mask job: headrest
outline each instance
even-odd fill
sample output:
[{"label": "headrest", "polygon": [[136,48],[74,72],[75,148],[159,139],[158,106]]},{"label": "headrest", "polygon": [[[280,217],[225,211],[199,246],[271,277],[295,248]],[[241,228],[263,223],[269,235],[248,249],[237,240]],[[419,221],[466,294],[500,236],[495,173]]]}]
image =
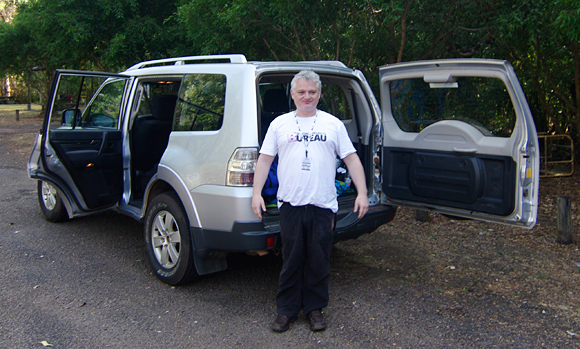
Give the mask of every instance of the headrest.
[{"label": "headrest", "polygon": [[177,98],[177,95],[156,95],[153,100],[152,111],[152,117],[158,120],[169,121],[173,120]]},{"label": "headrest", "polygon": [[286,113],[290,111],[288,97],[283,89],[271,89],[266,91],[265,91],[262,103],[264,112],[269,112],[274,113],[272,112]]}]

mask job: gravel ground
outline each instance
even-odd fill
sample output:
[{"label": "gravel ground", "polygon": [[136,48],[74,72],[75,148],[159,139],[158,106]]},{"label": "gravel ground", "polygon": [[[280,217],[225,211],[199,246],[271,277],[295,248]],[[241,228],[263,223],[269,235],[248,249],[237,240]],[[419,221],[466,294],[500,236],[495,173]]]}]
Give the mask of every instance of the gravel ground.
[{"label": "gravel ground", "polygon": [[[538,224],[531,230],[511,228],[502,225],[452,219],[432,213],[429,222],[417,222],[414,210],[400,209],[394,221],[359,239],[336,244],[332,257],[331,304],[326,310],[330,325],[329,330],[315,336],[308,332],[305,319],[299,319],[289,332],[273,338],[267,327],[271,317],[269,312],[264,320],[260,314],[272,311],[275,288],[261,278],[276,275],[281,263],[279,256],[260,258],[231,255],[229,271],[205,278],[202,283],[176,289],[170,302],[185,301],[201,287],[214,289],[215,295],[206,295],[207,301],[227,307],[234,303],[254,302],[259,312],[249,315],[257,318],[249,328],[245,322],[239,325],[246,330],[256,331],[259,340],[242,337],[233,329],[230,336],[221,332],[212,334],[227,346],[252,344],[291,348],[301,342],[303,347],[359,347],[372,348],[395,347],[514,347],[580,347],[580,266],[579,242],[567,246],[556,243],[557,196],[572,196],[574,228],[578,229],[578,175],[568,177],[541,180]],[[42,123],[37,110],[30,113],[22,112],[18,123],[14,119],[14,111],[4,112],[0,108],[0,155],[4,169],[23,170],[35,136]],[[225,279],[255,280],[253,291],[248,294],[237,288],[221,289]],[[65,309],[85,308],[84,300],[66,299]],[[258,301],[247,298],[264,291],[267,297]],[[206,337],[199,347],[206,347],[218,343]],[[179,326],[192,326],[187,319],[179,318]],[[83,218],[82,225],[90,224],[90,218]],[[202,307],[203,298],[192,301]],[[175,337],[173,347],[181,347]],[[143,264],[138,264],[138,270],[143,271]],[[157,285],[152,288],[165,288]]]}]

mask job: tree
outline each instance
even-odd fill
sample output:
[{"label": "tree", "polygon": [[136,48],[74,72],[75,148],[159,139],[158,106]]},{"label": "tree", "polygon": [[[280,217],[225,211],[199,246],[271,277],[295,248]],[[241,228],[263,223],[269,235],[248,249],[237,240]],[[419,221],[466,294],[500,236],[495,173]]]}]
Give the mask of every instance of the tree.
[{"label": "tree", "polygon": [[3,54],[0,58],[0,72],[9,73],[17,75],[34,67],[42,68],[41,73],[35,73],[36,81],[42,85],[43,94],[47,93],[54,70],[59,68],[80,69],[91,69],[105,71],[117,71],[144,59],[162,58],[172,54],[172,50],[184,44],[172,45],[177,39],[177,28],[171,18],[176,9],[176,0],[161,2],[149,0],[142,1],[134,0],[125,1],[107,0],[30,0],[20,4],[12,22],[0,27],[0,44]]},{"label": "tree", "polygon": [[10,22],[12,19],[15,13],[17,5],[18,5],[17,0],[0,0],[0,21],[3,22]]},{"label": "tree", "polygon": [[253,60],[341,60],[349,66],[362,70],[377,91],[377,66],[397,62],[441,58],[463,58],[476,57],[506,59],[512,62],[528,97],[539,131],[580,133],[580,69],[579,65],[580,17],[580,0],[436,0],[430,1],[408,0],[297,0],[290,2],[283,0],[171,0],[163,2],[148,0],[31,0],[19,4],[16,0],[1,0],[0,4],[19,5],[11,23],[0,22],[0,73],[20,74],[31,67],[46,67],[46,74],[37,76],[46,87],[53,70],[57,68],[89,69],[119,71],[139,61],[175,56],[205,54],[242,53]]},{"label": "tree", "polygon": [[577,135],[580,128],[580,112],[577,107],[580,103],[580,76],[578,50],[580,4],[579,0],[540,0],[535,2],[523,1],[514,2],[508,1],[494,3],[496,12],[490,21],[489,33],[493,40],[493,44],[489,46],[488,51],[492,57],[502,56],[512,62],[523,84],[535,117],[538,130],[543,132],[570,133],[577,143],[580,139]]}]

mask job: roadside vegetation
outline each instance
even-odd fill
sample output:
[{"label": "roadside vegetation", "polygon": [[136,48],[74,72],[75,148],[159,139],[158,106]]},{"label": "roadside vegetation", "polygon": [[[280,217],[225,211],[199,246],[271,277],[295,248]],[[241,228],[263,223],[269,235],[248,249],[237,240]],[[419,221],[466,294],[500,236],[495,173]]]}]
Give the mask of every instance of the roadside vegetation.
[{"label": "roadside vegetation", "polygon": [[161,2],[150,0],[0,0],[0,77],[6,77],[12,93],[22,102],[26,100],[28,84],[32,86],[32,98],[41,104],[45,99],[54,70],[59,68],[94,70],[116,72],[140,61],[169,57],[206,54],[243,53],[250,60],[340,60],[352,67],[362,70],[372,85],[378,86],[377,66],[398,62],[442,58],[488,58],[505,59],[512,63],[523,86],[534,115],[539,132],[570,134],[576,142],[580,139],[580,0],[503,0],[497,1],[463,0],[459,1],[377,0],[298,1],[272,0],[170,0]]}]

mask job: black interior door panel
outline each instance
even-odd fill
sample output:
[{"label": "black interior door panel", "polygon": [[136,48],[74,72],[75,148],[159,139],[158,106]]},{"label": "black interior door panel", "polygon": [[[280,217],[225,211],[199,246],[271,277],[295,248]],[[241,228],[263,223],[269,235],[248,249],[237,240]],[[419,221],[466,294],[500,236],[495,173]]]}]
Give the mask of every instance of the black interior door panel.
[{"label": "black interior door panel", "polygon": [[57,155],[67,169],[83,197],[89,209],[95,209],[113,205],[120,200],[123,191],[122,172],[122,135],[120,130],[76,130],[51,130],[49,135],[51,144]]},{"label": "black interior door panel", "polygon": [[384,154],[385,191],[387,196],[393,200],[404,200],[439,205],[504,216],[510,215],[514,211],[515,205],[513,195],[516,183],[516,163],[509,157],[473,154],[458,154],[451,152],[445,152],[386,147]]}]

